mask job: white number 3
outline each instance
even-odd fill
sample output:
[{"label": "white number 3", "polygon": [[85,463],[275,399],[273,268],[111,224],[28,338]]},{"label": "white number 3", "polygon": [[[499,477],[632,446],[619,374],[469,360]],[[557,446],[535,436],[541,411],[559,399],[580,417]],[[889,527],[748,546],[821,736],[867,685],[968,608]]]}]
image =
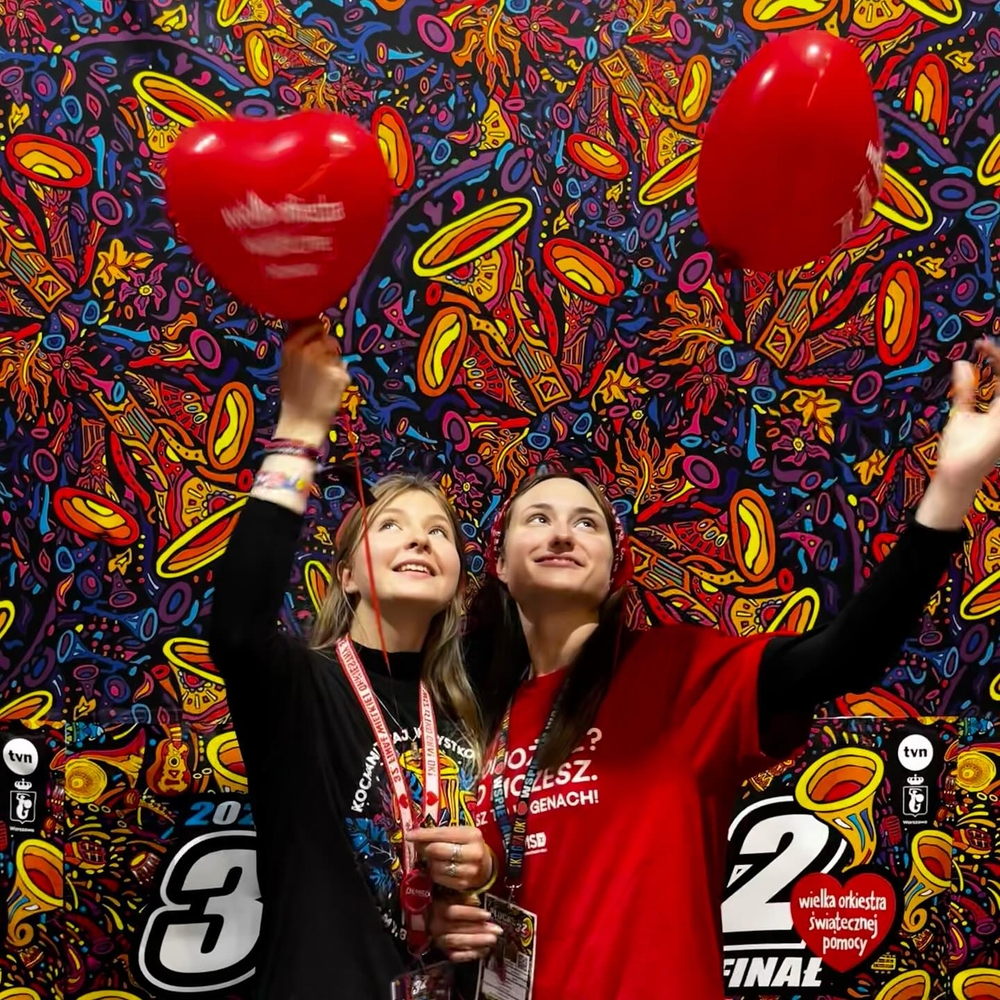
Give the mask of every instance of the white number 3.
[{"label": "white number 3", "polygon": [[139,967],[145,979],[155,988],[177,992],[207,992],[231,987],[249,978],[254,972],[254,952],[261,921],[261,906],[256,867],[255,834],[251,831],[229,831],[207,834],[186,844],[171,860],[160,886],[161,905],[148,916],[139,947]]}]

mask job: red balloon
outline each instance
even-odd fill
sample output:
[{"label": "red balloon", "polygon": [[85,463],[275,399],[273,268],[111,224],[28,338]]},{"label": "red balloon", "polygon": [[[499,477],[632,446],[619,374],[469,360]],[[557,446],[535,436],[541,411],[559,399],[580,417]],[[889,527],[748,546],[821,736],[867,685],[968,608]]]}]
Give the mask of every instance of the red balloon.
[{"label": "red balloon", "polygon": [[855,46],[820,30],[793,32],[765,45],[740,69],[722,95],[708,123],[700,153],[696,190],[701,225],[723,264],[768,272],[800,266],[830,253],[856,231],[869,214],[882,186],[883,152],[879,121],[871,81]]},{"label": "red balloon", "polygon": [[245,303],[286,320],[315,316],[341,299],[373,257],[386,225],[392,197],[388,172],[376,139],[350,117],[319,111],[309,111],[269,120],[243,119],[199,122],[183,133],[169,154],[166,175],[167,205],[179,235],[222,285]]}]

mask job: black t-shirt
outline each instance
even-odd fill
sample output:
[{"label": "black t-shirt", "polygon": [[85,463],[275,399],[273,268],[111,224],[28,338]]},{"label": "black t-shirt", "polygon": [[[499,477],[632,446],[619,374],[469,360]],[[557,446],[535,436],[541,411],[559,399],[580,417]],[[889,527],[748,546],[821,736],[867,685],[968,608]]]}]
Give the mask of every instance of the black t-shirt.
[{"label": "black t-shirt", "polygon": [[[303,519],[286,508],[250,497],[224,554],[217,565],[210,631],[211,655],[226,682],[229,702],[246,768],[257,833],[258,876],[264,906],[255,983],[258,1000],[317,1000],[321,997],[388,1000],[391,981],[413,964],[405,945],[398,895],[401,872],[400,833],[393,819],[391,794],[374,736],[336,657],[312,650],[279,628],[278,617],[297,549]],[[413,743],[419,723],[418,699],[421,654],[391,654],[388,669],[380,651],[358,648],[392,733],[418,809],[423,801],[421,751]],[[470,825],[477,778],[472,751],[455,724],[438,712],[441,765],[441,825]]]}]

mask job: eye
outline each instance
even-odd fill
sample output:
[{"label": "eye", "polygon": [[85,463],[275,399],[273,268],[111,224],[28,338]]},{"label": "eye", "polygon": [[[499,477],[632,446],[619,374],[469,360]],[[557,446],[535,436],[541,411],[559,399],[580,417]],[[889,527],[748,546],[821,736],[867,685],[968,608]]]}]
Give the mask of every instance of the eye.
[{"label": "eye", "polygon": [[390,518],[388,518],[380,522],[378,529],[379,531],[383,531],[389,528],[398,528],[398,523]]},{"label": "eye", "polygon": [[531,515],[530,514],[526,522],[530,524],[535,523],[547,523],[547,517],[542,513],[538,512]]},{"label": "eye", "polygon": [[592,529],[596,529],[596,523],[593,519],[588,517],[583,517],[578,522],[579,525]]},{"label": "eye", "polygon": [[445,538],[450,538],[450,533],[445,527],[441,526],[435,526],[430,529],[429,534],[437,534]]}]

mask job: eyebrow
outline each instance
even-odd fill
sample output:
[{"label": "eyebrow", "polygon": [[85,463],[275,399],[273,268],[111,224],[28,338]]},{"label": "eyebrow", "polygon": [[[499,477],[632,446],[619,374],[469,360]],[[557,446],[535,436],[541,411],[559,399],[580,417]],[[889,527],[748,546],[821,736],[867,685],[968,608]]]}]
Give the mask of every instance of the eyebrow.
[{"label": "eyebrow", "polygon": [[[585,514],[599,519],[604,516],[597,510],[591,507],[584,506],[576,508],[573,512],[574,515]],[[551,513],[554,509],[550,504],[541,502],[531,504],[526,508],[526,512],[533,510],[540,510]]]},{"label": "eyebrow", "polygon": [[[441,510],[430,517],[425,519],[423,523],[440,523],[449,527],[451,526],[450,518]],[[391,506],[386,508],[379,512],[378,517],[380,518],[391,515],[398,516],[411,516],[408,512],[398,507]]]}]

